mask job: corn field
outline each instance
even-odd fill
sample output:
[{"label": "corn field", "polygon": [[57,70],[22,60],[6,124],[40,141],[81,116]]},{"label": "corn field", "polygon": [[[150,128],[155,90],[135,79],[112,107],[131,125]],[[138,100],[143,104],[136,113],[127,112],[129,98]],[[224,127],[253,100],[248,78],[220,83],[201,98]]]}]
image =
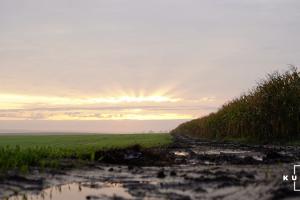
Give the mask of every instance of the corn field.
[{"label": "corn field", "polygon": [[300,71],[295,67],[291,67],[290,69],[283,73],[276,72],[268,75],[266,79],[261,81],[254,89],[222,106],[218,111],[202,118],[196,119],[186,123],[182,124],[171,132],[174,133],[185,134],[202,138],[215,139],[220,139],[229,138],[236,139],[243,138],[248,140],[270,142],[277,141],[288,142],[300,139]]}]

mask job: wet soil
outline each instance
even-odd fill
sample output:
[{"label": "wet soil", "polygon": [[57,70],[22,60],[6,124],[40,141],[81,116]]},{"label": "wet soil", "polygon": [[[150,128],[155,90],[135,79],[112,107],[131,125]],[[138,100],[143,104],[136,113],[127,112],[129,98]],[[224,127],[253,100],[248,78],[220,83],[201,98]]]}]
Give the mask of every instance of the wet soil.
[{"label": "wet soil", "polygon": [[47,171],[42,172],[38,169],[33,169],[28,175],[21,175],[13,172],[0,180],[0,199],[51,199],[55,200],[72,199],[169,199],[267,199],[300,199],[300,192],[293,191],[293,181],[283,182],[281,177],[285,174],[292,175],[294,164],[300,164],[300,148],[296,147],[257,145],[246,145],[198,140],[180,136],[174,136],[174,143],[168,147],[144,149],[137,146],[121,150],[113,150],[104,152],[100,151],[96,153],[95,158],[97,162],[86,165],[80,169]]}]

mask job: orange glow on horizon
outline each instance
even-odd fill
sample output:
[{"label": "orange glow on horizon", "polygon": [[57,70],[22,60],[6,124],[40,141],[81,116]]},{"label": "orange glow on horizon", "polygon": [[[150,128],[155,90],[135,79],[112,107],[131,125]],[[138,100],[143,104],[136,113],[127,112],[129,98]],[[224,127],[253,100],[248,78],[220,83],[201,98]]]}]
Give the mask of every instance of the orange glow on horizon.
[{"label": "orange glow on horizon", "polygon": [[165,120],[184,119],[191,119],[194,117],[193,116],[186,114],[167,113],[155,114],[150,114],[144,113],[138,114],[134,113],[120,114],[113,114],[105,113],[107,114],[102,114],[99,116],[73,116],[62,114],[55,115],[45,119],[46,120]]},{"label": "orange glow on horizon", "polygon": [[[5,120],[160,120],[183,119],[191,119],[193,115],[177,113],[173,111],[170,112],[162,110],[154,112],[137,107],[140,106],[150,106],[168,104],[175,104],[183,100],[182,99],[164,95],[161,95],[157,94],[145,96],[131,96],[127,95],[121,96],[93,97],[77,97],[73,98],[69,97],[44,96],[13,94],[0,94],[0,110],[3,110],[0,114],[0,119]],[[99,106],[105,107],[113,105],[120,106],[121,108],[110,110],[102,110],[95,107]],[[134,106],[137,108],[131,109],[126,109],[121,106]],[[84,110],[80,110],[80,108],[88,108],[92,108],[88,111]],[[51,108],[58,108],[62,110],[51,110]]]},{"label": "orange glow on horizon", "polygon": [[[213,105],[215,102],[215,97],[204,97],[196,99],[184,99],[171,94],[166,90],[159,91],[145,96],[145,92],[136,95],[132,92],[127,93],[123,92],[116,92],[117,95],[78,96],[74,97],[66,96],[51,96],[15,94],[0,93],[0,120],[165,120],[192,119],[199,115],[199,111],[197,105]],[[190,110],[186,105],[193,106],[197,106]],[[205,110],[200,112],[206,112]]]},{"label": "orange glow on horizon", "polygon": [[0,109],[15,109],[22,108],[22,104],[25,107],[32,105],[36,106],[35,105],[39,104],[49,106],[56,106],[63,105],[74,106],[79,105],[104,104],[114,104],[137,103],[155,103],[174,102],[178,102],[182,100],[178,98],[174,98],[167,96],[158,95],[140,96],[119,96],[97,97],[81,97],[71,98],[67,97],[47,96],[33,96],[29,95],[9,94],[0,94]]}]

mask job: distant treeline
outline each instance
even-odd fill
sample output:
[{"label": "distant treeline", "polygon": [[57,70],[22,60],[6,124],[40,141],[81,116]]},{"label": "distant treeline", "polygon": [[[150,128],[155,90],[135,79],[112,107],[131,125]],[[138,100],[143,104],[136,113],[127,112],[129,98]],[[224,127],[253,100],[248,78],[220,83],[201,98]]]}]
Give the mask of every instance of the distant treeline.
[{"label": "distant treeline", "polygon": [[217,112],[209,115],[180,125],[172,133],[184,134],[197,137],[211,139],[239,139],[248,141],[273,142],[279,141],[286,142],[292,142],[300,138],[300,71],[295,67],[291,67],[289,70],[281,74],[277,72],[268,75],[266,79],[260,82],[254,89],[222,106]]}]

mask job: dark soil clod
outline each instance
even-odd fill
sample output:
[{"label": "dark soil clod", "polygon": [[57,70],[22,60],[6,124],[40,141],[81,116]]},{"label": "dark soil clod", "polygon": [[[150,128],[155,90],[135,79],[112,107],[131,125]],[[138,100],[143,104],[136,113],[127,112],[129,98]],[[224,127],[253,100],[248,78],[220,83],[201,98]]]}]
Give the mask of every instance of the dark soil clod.
[{"label": "dark soil clod", "polygon": [[160,170],[157,175],[158,178],[165,178],[166,176],[164,170]]},{"label": "dark soil clod", "polygon": [[178,174],[176,172],[172,170],[170,173],[170,176],[176,176]]},{"label": "dark soil clod", "polygon": [[112,168],[109,169],[110,173],[111,172],[115,170]]}]

